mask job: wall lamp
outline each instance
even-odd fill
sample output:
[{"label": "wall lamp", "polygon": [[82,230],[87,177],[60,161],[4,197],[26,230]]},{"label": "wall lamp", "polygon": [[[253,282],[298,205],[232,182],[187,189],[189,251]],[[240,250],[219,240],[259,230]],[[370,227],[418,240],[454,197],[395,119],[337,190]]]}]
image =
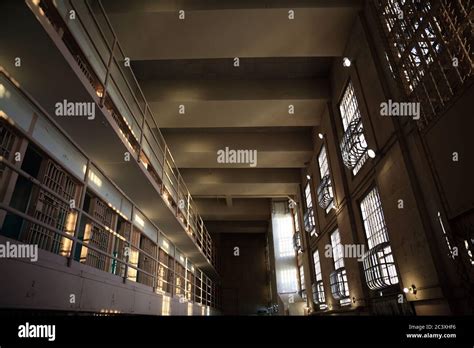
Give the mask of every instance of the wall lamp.
[{"label": "wall lamp", "polygon": [[347,68],[351,67],[352,63],[351,59],[347,57],[344,57],[342,63],[345,68]]},{"label": "wall lamp", "polygon": [[373,149],[369,149],[368,152],[367,151],[369,157],[372,158],[372,159],[376,157],[376,153]]},{"label": "wall lamp", "polygon": [[405,287],[403,290],[403,292],[407,294],[408,293],[412,293],[410,294],[416,295],[417,291],[417,289],[415,285],[413,284],[412,283],[411,287],[407,288]]}]

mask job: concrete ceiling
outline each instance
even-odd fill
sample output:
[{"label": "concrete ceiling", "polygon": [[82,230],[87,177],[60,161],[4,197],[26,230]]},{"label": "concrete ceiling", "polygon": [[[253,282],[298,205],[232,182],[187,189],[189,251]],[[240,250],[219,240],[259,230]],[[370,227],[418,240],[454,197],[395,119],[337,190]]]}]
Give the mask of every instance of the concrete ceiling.
[{"label": "concrete ceiling", "polygon": [[[271,214],[270,198],[292,196],[298,193],[301,170],[312,157],[314,130],[331,97],[328,79],[332,64],[342,56],[352,24],[363,2],[355,0],[238,0],[220,1],[212,0],[194,1],[188,0],[150,1],[102,0],[126,55],[132,60],[132,67],[188,187],[196,202],[198,210],[211,232],[256,233],[266,231]],[[257,165],[254,169],[247,164],[217,163],[217,151],[227,148],[237,150],[257,150]],[[185,10],[185,20],[180,20],[177,14],[181,10]],[[296,16],[291,21],[287,15],[291,8]],[[239,57],[239,66],[235,66],[235,57]]]}]

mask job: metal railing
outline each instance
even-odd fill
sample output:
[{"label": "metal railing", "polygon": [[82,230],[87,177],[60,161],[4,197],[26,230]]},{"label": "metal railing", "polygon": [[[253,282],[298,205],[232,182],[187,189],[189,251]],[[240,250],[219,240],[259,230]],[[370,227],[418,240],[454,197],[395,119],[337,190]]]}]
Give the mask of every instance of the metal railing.
[{"label": "metal railing", "polygon": [[[68,258],[69,262],[76,261],[115,275],[152,287],[154,292],[175,295],[176,291],[174,284],[176,277],[173,256],[164,251],[173,260],[172,265],[161,262],[158,255],[161,247],[150,240],[154,248],[152,252],[140,248],[140,244],[130,238],[135,227],[131,220],[120,215],[124,220],[130,233],[128,238],[109,223],[107,224],[83,209],[83,199],[71,206],[69,195],[64,196],[64,189],[55,190],[25,171],[15,162],[11,151],[2,151],[0,157],[1,179],[4,184],[10,173],[14,173],[31,184],[37,194],[31,193],[29,206],[33,207],[37,204],[32,197],[39,201],[40,197],[47,196],[49,202],[42,203],[43,210],[48,205],[55,209],[61,208],[67,218],[63,219],[69,223],[59,224],[41,220],[33,214],[33,210],[21,211],[5,202],[0,202],[0,212],[20,218],[22,228],[18,231],[19,241],[37,244],[39,248]],[[0,77],[5,76],[11,86],[4,85],[3,88],[16,88],[21,94],[26,104],[33,106],[35,118],[44,118],[87,159],[88,164],[82,178],[75,175],[52,159],[52,155],[29,134],[15,124],[15,120],[0,110],[0,143],[4,143],[4,137],[9,138],[8,142],[25,142],[33,144],[45,154],[44,161],[53,163],[71,178],[75,187],[75,196],[80,195],[84,196],[86,191],[95,195],[94,189],[90,185],[89,169],[93,164],[86,155],[33,99],[12,81],[11,77],[0,66]],[[195,292],[204,287],[202,283],[209,284],[213,291],[217,291],[216,286],[202,271],[196,268],[194,272],[193,284],[188,284],[188,277],[184,281],[184,288],[190,285]],[[92,238],[84,238],[86,229],[93,226],[97,228],[111,241],[104,249],[99,243],[91,242]],[[204,297],[201,290],[198,303],[215,307],[217,301],[211,294]],[[115,184],[111,183],[132,205],[132,216],[136,206],[129,198],[125,196]],[[160,276],[159,268],[166,270],[166,276]],[[162,233],[155,225],[154,227],[161,238]],[[119,212],[114,212],[115,219],[119,218]],[[87,262],[87,254],[94,256]],[[118,245],[119,249],[111,247],[112,244]],[[165,291],[160,284],[167,284]],[[37,124],[32,117],[31,124]],[[122,252],[128,247],[129,253]],[[131,260],[130,255],[136,256]],[[31,128],[33,134],[35,128]],[[196,292],[194,297],[198,299]],[[40,237],[41,243],[37,242]],[[155,266],[149,267],[150,263]]]},{"label": "metal railing", "polygon": [[[130,61],[124,52],[100,1],[79,1],[67,0],[61,1],[43,0],[37,5],[61,37],[97,95],[99,105],[104,106],[118,127],[120,135],[131,150],[137,161],[142,163],[150,175],[161,188],[161,193],[187,232],[211,264],[215,264],[215,254],[211,237],[196,210],[195,205],[187,187],[179,171],[147,101],[130,66]],[[74,11],[75,19],[71,20],[71,11]]]},{"label": "metal railing", "polygon": [[340,300],[345,299],[349,297],[349,290],[348,286],[346,268],[342,267],[330,273],[330,286],[332,295],[336,300]]},{"label": "metal railing", "polygon": [[315,228],[314,212],[313,207],[311,207],[306,209],[303,216],[304,224],[305,231],[309,233],[313,231]]},{"label": "metal railing", "polygon": [[[5,171],[12,171],[21,177],[25,178],[36,187],[52,196],[57,200],[69,207],[68,213],[73,215],[74,226],[69,226],[72,231],[58,229],[28,214],[18,210],[4,203],[0,203],[0,210],[4,211],[21,219],[22,225],[27,227],[22,232],[28,231],[28,226],[36,226],[47,232],[47,239],[57,241],[60,246],[53,250],[49,247],[52,243],[42,243],[39,247],[47,251],[52,252],[106,272],[114,274],[123,278],[147,285],[153,288],[153,292],[159,293],[161,292],[172,296],[186,293],[185,289],[188,285],[188,279],[177,273],[175,268],[161,262],[158,258],[159,247],[155,244],[155,252],[151,254],[139,247],[137,243],[132,242],[79,207],[71,207],[68,200],[19,168],[0,155],[0,165],[4,167]],[[115,238],[120,240],[121,250],[128,249],[129,253],[122,253],[118,256],[93,244],[90,239],[76,237],[73,232],[76,226],[83,226],[82,236],[91,225],[97,226],[107,234],[107,238]],[[212,281],[198,269],[194,272],[200,272],[199,280],[214,287]],[[209,295],[204,302],[194,302],[206,305],[215,306],[215,299]],[[204,285],[198,283],[198,277],[193,277],[194,282],[191,287],[195,292]],[[152,272],[144,268],[143,257],[154,265]],[[160,276],[159,267],[166,269],[166,276]],[[18,241],[29,242],[24,237],[23,232]],[[182,285],[176,284],[178,278],[182,278]],[[131,260],[130,255],[136,256]],[[93,258],[89,258],[92,253]],[[173,264],[178,261],[173,260]],[[162,284],[167,284],[165,288]],[[193,295],[193,299],[198,297]]]},{"label": "metal railing", "polygon": [[318,187],[317,190],[318,203],[321,208],[326,209],[329,207],[333,200],[332,184],[331,179],[329,173],[322,178]]},{"label": "metal railing", "polygon": [[344,134],[340,145],[342,156],[343,162],[345,165],[347,167],[354,170],[359,167],[362,166],[366,159],[367,155],[367,143],[363,131],[363,126],[361,118],[357,118],[350,122]]}]

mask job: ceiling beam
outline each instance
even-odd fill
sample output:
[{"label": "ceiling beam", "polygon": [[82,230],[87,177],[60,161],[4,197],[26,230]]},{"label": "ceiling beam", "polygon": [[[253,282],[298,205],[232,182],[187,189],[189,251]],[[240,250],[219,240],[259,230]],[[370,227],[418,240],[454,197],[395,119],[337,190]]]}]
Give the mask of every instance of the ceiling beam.
[{"label": "ceiling beam", "polygon": [[298,193],[298,188],[301,178],[299,169],[285,169],[277,168],[273,169],[243,168],[230,169],[224,168],[202,169],[188,169],[180,169],[182,176],[193,197],[224,197],[227,195],[234,197],[284,197],[294,195]]},{"label": "ceiling beam", "polygon": [[234,221],[256,221],[269,220],[271,216],[271,209],[270,200],[258,198],[254,199],[233,199],[233,203],[232,207],[228,207],[225,199],[205,199],[199,198],[194,200],[198,211],[203,220]]},{"label": "ceiling beam", "polygon": [[182,59],[197,58],[271,57],[300,57],[311,56],[330,57],[342,55],[354,20],[358,11],[357,7],[333,7],[303,8],[295,11],[295,19],[289,20],[287,8],[277,9],[272,8],[258,9],[204,10],[187,13],[184,20],[180,20],[177,12],[134,12],[110,13],[109,17],[124,49],[132,60]]},{"label": "ceiling beam", "polygon": [[344,7],[361,8],[363,4],[363,0],[224,0],[226,1],[218,0],[159,0],[136,0],[132,1],[128,0],[101,0],[108,13],[141,12],[171,12],[183,9],[187,11],[195,11],[223,9],[254,9],[277,8],[321,8],[328,7],[337,8]]},{"label": "ceiling beam", "polygon": [[[164,136],[176,163],[179,168],[251,168],[254,163],[257,168],[303,168],[310,159],[313,152],[311,130],[283,131],[268,129],[257,131],[247,131],[247,132],[217,129],[213,130],[200,130],[192,131],[188,130],[163,131]],[[218,162],[218,151],[226,151],[226,147],[228,151],[247,150],[254,158],[253,163],[248,156],[246,163],[232,163],[228,160],[224,163]],[[225,160],[232,159],[227,155]]]},{"label": "ceiling beam", "polygon": [[268,226],[269,222],[268,220],[258,221],[260,220],[252,221],[225,221],[209,220],[204,221],[204,222],[209,232],[214,234],[215,233],[266,233],[268,230]]}]

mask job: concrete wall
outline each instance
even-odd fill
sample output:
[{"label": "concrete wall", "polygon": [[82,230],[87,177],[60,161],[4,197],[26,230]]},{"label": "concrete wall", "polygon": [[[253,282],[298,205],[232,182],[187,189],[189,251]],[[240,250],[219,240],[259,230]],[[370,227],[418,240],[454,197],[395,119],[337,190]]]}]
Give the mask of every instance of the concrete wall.
[{"label": "concrete wall", "polygon": [[[266,268],[265,257],[266,235],[263,233],[251,233],[240,234],[223,232],[213,236],[218,242],[218,249],[219,271],[221,275],[222,303],[222,313],[225,315],[255,315],[259,309],[268,305],[270,301],[269,275]],[[235,256],[234,251],[235,246],[239,248],[239,256]]]},{"label": "concrete wall", "polygon": [[[304,252],[309,264],[313,268],[312,251],[319,249],[327,305],[336,310],[339,304],[332,297],[329,285],[329,275],[334,269],[333,260],[324,256],[325,246],[330,243],[330,234],[338,227],[343,244],[366,244],[366,240],[359,203],[375,185],[380,193],[384,215],[399,277],[399,285],[390,289],[388,297],[394,299],[400,294],[416,314],[428,315],[450,314],[453,310],[446,289],[456,284],[456,272],[453,262],[448,262],[446,244],[443,240],[436,214],[440,209],[440,198],[436,190],[426,159],[426,154],[422,151],[413,125],[407,125],[403,142],[392,118],[380,116],[380,103],[394,97],[387,87],[386,76],[377,67],[384,64],[375,54],[369,37],[360,18],[354,26],[344,54],[350,57],[353,63],[351,68],[344,68],[341,61],[336,60],[331,73],[332,99],[322,117],[320,126],[314,128],[314,152],[312,161],[302,173],[303,188],[307,181],[306,172],[312,176],[313,199],[319,236],[309,238],[310,250]],[[444,190],[449,193],[446,200],[453,215],[471,208],[473,199],[472,184],[468,177],[472,177],[472,166],[452,165],[452,151],[459,151],[466,162],[473,151],[464,144],[468,144],[468,115],[466,106],[472,95],[472,88],[453,107],[426,136],[434,157],[433,162],[442,177],[441,183]],[[349,79],[353,83],[362,116],[364,131],[369,147],[377,152],[376,159],[369,159],[356,176],[342,164],[339,146],[343,131],[338,105]],[[359,308],[367,312],[371,311],[370,299],[376,299],[380,292],[368,290],[361,262],[347,257],[345,261],[351,298],[355,298],[355,303],[343,310]],[[326,214],[317,204],[316,192],[319,182],[318,155],[323,142],[326,146],[337,209]],[[404,295],[402,289],[416,284],[417,294]],[[317,137],[319,131],[325,135],[324,141]],[[399,200],[403,200],[403,209],[398,208]],[[312,281],[307,278],[307,289]]]},{"label": "concrete wall", "polygon": [[[7,309],[24,309],[53,310],[73,312],[92,312],[115,313],[149,315],[163,315],[166,311],[163,305],[163,296],[152,292],[152,288],[128,280],[124,285],[122,278],[73,261],[70,267],[67,267],[67,258],[38,249],[38,262],[16,258],[0,260],[0,283],[10,285],[0,287],[0,308]],[[192,315],[202,315],[207,312],[207,308],[203,311],[201,306],[193,304],[188,314],[188,302],[180,303],[179,298],[170,298],[169,315]],[[5,244],[8,240],[11,244],[19,242],[0,236],[0,243]],[[75,303],[71,303],[71,295],[75,296]],[[214,314],[212,308],[210,314]]]}]

